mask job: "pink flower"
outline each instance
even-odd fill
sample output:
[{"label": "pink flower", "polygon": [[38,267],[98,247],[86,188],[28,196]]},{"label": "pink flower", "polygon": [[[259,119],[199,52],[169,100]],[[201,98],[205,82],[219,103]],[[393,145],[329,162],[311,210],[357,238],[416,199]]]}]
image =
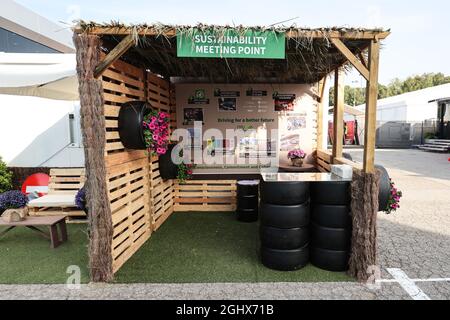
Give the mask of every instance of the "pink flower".
[{"label": "pink flower", "polygon": [[167,151],[163,148],[157,148],[157,153],[160,155],[164,155],[166,152]]}]

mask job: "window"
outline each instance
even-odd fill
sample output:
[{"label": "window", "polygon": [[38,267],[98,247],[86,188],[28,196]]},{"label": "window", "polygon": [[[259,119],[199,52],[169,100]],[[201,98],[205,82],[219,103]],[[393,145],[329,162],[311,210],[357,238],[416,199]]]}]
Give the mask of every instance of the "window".
[{"label": "window", "polygon": [[39,43],[29,39],[7,30],[0,27],[0,52],[13,53],[59,53],[55,50]]}]

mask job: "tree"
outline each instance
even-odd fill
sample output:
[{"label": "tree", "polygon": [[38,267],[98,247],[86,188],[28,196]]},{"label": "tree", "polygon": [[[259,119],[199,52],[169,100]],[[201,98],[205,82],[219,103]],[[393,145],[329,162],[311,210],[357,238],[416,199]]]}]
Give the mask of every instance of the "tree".
[{"label": "tree", "polygon": [[[393,79],[387,86],[379,84],[378,93],[378,99],[382,99],[402,94],[427,88],[444,84],[450,83],[450,76],[446,76],[442,73],[424,73],[426,74],[413,76],[409,77],[403,81],[397,78]],[[354,88],[349,86],[345,86],[345,103],[352,106],[355,105],[360,105],[365,103],[365,88]],[[334,106],[334,89],[333,86],[330,90],[330,100]]]},{"label": "tree", "polygon": [[7,167],[5,162],[3,162],[1,156],[0,159],[0,194],[10,190],[12,189],[12,178],[13,174],[12,173]]}]

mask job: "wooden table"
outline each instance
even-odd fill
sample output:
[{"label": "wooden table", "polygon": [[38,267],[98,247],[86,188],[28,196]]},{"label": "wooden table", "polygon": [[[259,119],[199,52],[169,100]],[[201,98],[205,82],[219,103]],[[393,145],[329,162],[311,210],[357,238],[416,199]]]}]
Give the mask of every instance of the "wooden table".
[{"label": "wooden table", "polygon": [[[0,233],[0,237],[5,236],[8,232],[17,227],[25,227],[37,232],[42,236],[50,240],[51,242],[51,248],[56,248],[68,240],[65,216],[45,216],[43,217],[29,217],[25,220],[20,222],[16,222],[8,223],[4,221],[0,218],[0,227],[6,227],[8,228]],[[38,227],[49,227],[49,233],[42,230]],[[58,225],[61,235],[61,237],[59,236],[58,231]]]},{"label": "wooden table", "polygon": [[280,164],[279,168],[279,172],[317,172],[317,170],[315,166],[311,164],[303,164],[303,166],[302,167],[298,167],[286,164]]}]

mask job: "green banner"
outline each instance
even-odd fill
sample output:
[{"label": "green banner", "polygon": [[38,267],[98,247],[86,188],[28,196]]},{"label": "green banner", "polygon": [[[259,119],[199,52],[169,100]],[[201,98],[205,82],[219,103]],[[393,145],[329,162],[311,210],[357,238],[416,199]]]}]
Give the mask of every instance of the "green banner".
[{"label": "green banner", "polygon": [[286,39],[284,32],[262,31],[255,31],[251,30],[244,32],[239,32],[233,29],[226,30],[225,32],[204,31],[196,29],[192,32],[177,32],[177,51],[178,57],[205,58],[236,58],[259,59],[285,59]]}]

